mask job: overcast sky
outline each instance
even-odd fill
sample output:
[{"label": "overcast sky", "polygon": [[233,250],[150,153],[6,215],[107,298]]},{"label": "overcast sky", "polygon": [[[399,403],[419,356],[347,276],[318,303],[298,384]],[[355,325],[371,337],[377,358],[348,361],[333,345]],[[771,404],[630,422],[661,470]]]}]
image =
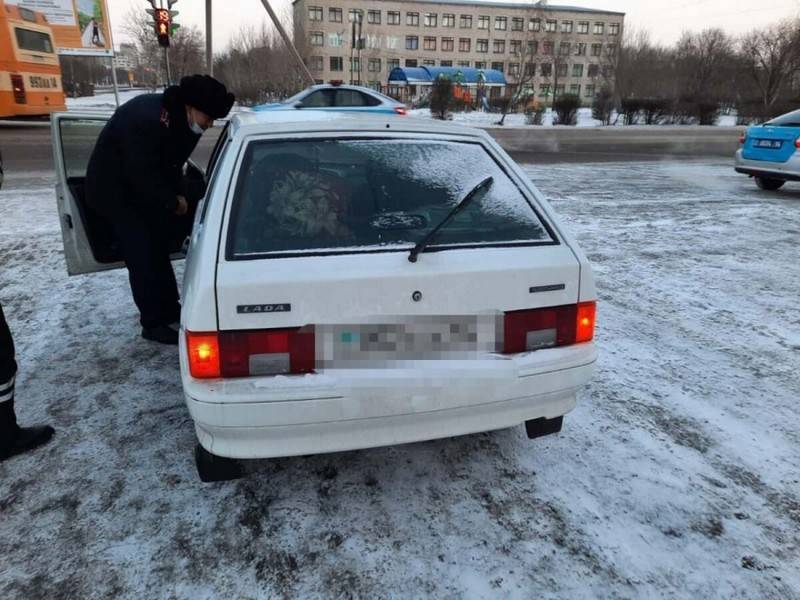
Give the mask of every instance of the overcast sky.
[{"label": "overcast sky", "polygon": [[[565,0],[561,2],[550,1],[550,5],[566,5],[605,9],[626,13],[626,25],[649,30],[654,41],[669,44],[674,43],[684,30],[697,30],[712,26],[719,26],[731,33],[737,34],[780,19],[800,15],[800,0]],[[266,21],[267,15],[260,0],[214,0],[214,41],[215,51],[220,50],[242,26],[257,25]],[[149,7],[147,0],[108,0],[117,45],[124,40],[123,25],[126,14],[132,9],[143,11]],[[184,25],[195,25],[203,29],[205,0],[180,0],[172,9],[180,12],[177,21]],[[290,12],[290,0],[272,0],[272,6],[280,13]]]}]

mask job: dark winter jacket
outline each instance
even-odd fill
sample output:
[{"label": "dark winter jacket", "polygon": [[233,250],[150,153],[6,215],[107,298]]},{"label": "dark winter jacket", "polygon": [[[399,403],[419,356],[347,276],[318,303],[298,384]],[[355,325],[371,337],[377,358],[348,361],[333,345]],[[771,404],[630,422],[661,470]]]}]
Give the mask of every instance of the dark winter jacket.
[{"label": "dark winter jacket", "polygon": [[158,216],[174,212],[177,205],[177,195],[182,194],[182,167],[194,150],[200,137],[192,132],[187,121],[185,106],[178,87],[173,85],[162,94],[149,94],[136,97],[118,108],[101,132],[88,164],[86,180],[86,199],[88,204],[102,214],[109,214],[119,207],[130,207],[147,216]]}]

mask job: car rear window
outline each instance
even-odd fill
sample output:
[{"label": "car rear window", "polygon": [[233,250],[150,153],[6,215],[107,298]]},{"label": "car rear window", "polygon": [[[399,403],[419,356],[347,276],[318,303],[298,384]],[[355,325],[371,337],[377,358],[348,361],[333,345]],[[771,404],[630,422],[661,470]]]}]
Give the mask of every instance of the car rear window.
[{"label": "car rear window", "polygon": [[800,110],[796,110],[778,117],[766,123],[766,125],[774,126],[795,127],[800,127]]},{"label": "car rear window", "polygon": [[555,243],[553,237],[523,193],[480,144],[444,141],[387,139],[331,139],[276,142],[252,142],[248,147],[236,187],[226,251],[228,259],[248,259],[276,253],[331,253],[410,249],[440,222],[480,182],[490,175],[494,182],[475,196],[473,201],[434,237],[427,249],[494,245]]}]

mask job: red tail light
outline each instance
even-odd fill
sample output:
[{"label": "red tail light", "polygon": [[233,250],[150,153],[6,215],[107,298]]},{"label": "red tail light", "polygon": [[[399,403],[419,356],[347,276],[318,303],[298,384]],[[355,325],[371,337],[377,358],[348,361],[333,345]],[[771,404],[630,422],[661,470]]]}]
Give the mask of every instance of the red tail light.
[{"label": "red tail light", "polygon": [[[291,329],[279,329],[209,333],[197,333],[187,332],[190,371],[193,377],[199,378],[264,376],[269,375],[306,373],[314,372],[315,354],[315,340],[313,328],[293,328]],[[214,354],[216,358],[216,370],[212,367]]]},{"label": "red tail light", "polygon": [[739,145],[743,146],[745,143],[747,138],[746,133],[744,133],[740,135],[739,140]]},{"label": "red tail light", "polygon": [[394,110],[398,115],[407,115],[407,109],[404,107],[395,107]]},{"label": "red tail light", "polygon": [[800,149],[800,137],[798,137],[795,141],[795,145],[797,149]]},{"label": "red tail light", "polygon": [[23,76],[16,74],[11,74],[11,82],[13,91],[14,99],[17,104],[26,104],[26,93]]},{"label": "red tail light", "polygon": [[518,353],[551,347],[564,346],[591,341],[594,333],[596,302],[587,302],[573,305],[510,312],[505,313],[504,326],[504,353]]}]

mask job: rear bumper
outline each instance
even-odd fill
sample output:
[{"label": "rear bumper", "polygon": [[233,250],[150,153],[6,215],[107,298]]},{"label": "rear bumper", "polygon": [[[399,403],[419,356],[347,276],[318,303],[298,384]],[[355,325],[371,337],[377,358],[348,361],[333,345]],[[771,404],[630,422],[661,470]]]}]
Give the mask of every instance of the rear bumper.
[{"label": "rear bumper", "polygon": [[800,152],[796,152],[785,162],[776,162],[753,160],[746,159],[742,157],[742,150],[740,149],[736,152],[735,167],[736,172],[752,176],[784,180],[789,181],[800,181]]},{"label": "rear bumper", "polygon": [[531,419],[560,417],[575,407],[577,390],[589,382],[598,353],[593,343],[526,354],[509,359],[431,362],[412,369],[374,370],[362,369],[329,371],[312,375],[203,382],[189,378],[182,363],[185,397],[201,444],[213,454],[237,458],[262,458],[333,452],[429,440],[510,427]]}]

